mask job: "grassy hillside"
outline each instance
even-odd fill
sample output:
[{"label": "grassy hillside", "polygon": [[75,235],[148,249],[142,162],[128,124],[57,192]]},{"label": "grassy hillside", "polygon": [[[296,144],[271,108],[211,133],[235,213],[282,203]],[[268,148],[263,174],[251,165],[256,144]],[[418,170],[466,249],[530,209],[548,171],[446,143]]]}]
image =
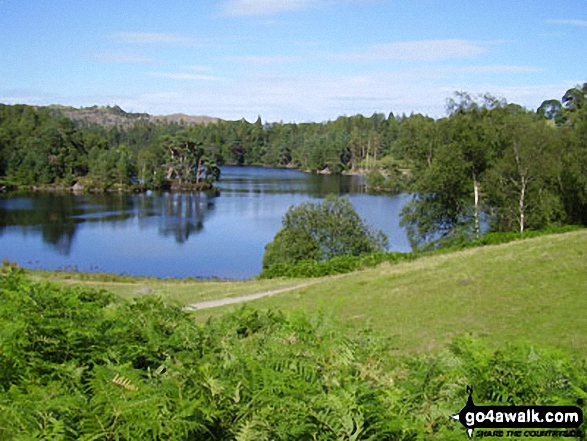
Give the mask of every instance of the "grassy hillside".
[{"label": "grassy hillside", "polygon": [[[314,285],[250,302],[250,307],[261,308],[277,307],[287,310],[301,309],[309,311],[321,310],[340,318],[350,326],[370,326],[391,338],[395,347],[402,352],[427,351],[443,346],[457,335],[471,335],[480,337],[497,346],[516,340],[523,339],[535,344],[558,347],[582,357],[587,353],[587,322],[584,312],[587,308],[587,231],[578,231],[423,258],[419,260],[395,265],[384,264],[376,268],[341,276],[318,279]],[[102,282],[96,279],[81,282],[104,288],[127,297],[153,291],[187,304],[199,301],[265,291],[302,284],[304,280],[273,280],[238,282],[197,282],[159,281],[151,279],[129,279],[124,282]],[[234,305],[195,312],[197,318],[204,318],[238,308]],[[64,276],[53,273],[37,273],[37,277],[56,279]]]},{"label": "grassy hillside", "polygon": [[[587,397],[587,321],[584,317],[587,305],[587,232],[579,231],[441,255],[324,279],[232,282],[174,281],[76,273],[28,272],[6,266],[0,273],[0,439],[116,439],[120,440],[255,439],[387,439],[402,440],[429,439],[452,440],[467,438],[463,426],[448,417],[462,408],[466,399],[466,387],[473,384],[476,403],[487,405],[571,405]],[[148,294],[154,293],[186,303],[270,291],[281,291],[242,307],[232,306],[195,311],[195,317]],[[30,278],[51,280],[67,287],[33,282]],[[90,288],[104,287],[131,301]],[[376,332],[363,329],[370,323]]]},{"label": "grassy hillside", "polygon": [[278,307],[287,309],[324,310],[349,322],[361,324],[369,323],[375,328],[393,338],[401,351],[425,351],[446,343],[455,335],[470,334],[486,338],[497,345],[521,338],[537,344],[557,346],[578,354],[587,353],[587,232],[581,231],[494,246],[472,249],[445,255],[434,256],[393,266],[385,265],[307,288],[254,302],[255,307]]}]

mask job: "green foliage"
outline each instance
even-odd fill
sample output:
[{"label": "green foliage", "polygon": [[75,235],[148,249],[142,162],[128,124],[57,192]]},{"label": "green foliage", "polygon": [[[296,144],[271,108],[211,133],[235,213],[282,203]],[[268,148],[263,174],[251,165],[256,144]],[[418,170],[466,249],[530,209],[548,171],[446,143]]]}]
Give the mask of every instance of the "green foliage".
[{"label": "green foliage", "polygon": [[296,231],[289,229],[281,229],[276,235],[272,242],[266,246],[265,253],[263,259],[263,267],[265,268],[271,265],[282,263],[284,264],[298,262],[309,259],[312,260],[318,260],[320,257],[320,250],[317,242],[311,236],[308,232],[302,230]]},{"label": "green foliage", "polygon": [[581,226],[576,226],[568,225],[566,226],[553,226],[539,230],[527,230],[522,233],[514,232],[491,232],[486,234],[481,238],[466,245],[466,248],[478,246],[493,245],[529,238],[553,234],[560,234],[581,229]]},{"label": "green foliage", "polygon": [[366,176],[366,186],[369,191],[382,192],[399,193],[406,188],[405,187],[406,177],[396,168],[392,168],[384,175],[380,170],[376,169],[370,172]]},{"label": "green foliage", "polygon": [[358,270],[373,267],[385,262],[393,264],[405,261],[410,261],[437,253],[445,253],[468,248],[505,243],[535,237],[553,234],[560,234],[581,229],[580,226],[554,226],[540,230],[527,230],[522,233],[512,232],[493,232],[487,233],[480,238],[472,241],[463,237],[461,240],[445,241],[437,248],[426,248],[420,251],[407,253],[394,252],[386,253],[369,253],[356,256],[352,255],[337,256],[327,260],[320,261],[307,259],[292,263],[277,262],[262,270],[258,277],[262,279],[269,279],[282,277],[289,278],[309,278],[348,273]]},{"label": "green foliage", "polygon": [[258,277],[262,279],[267,279],[280,277],[293,278],[324,277],[322,276],[341,274],[352,272],[357,270],[376,266],[384,262],[394,263],[412,260],[418,256],[414,253],[405,253],[393,252],[391,253],[373,253],[363,254],[356,256],[352,255],[336,256],[328,260],[320,261],[306,259],[293,263],[276,263],[264,268]]},{"label": "green foliage", "polygon": [[411,162],[413,179],[410,189],[414,199],[403,209],[402,222],[407,229],[413,248],[429,248],[448,243],[453,244],[479,238],[483,224],[496,231],[521,231],[563,224],[585,224],[585,161],[587,109],[584,105],[587,94],[587,85],[568,90],[561,101],[546,100],[535,113],[487,95],[475,98],[466,93],[457,93],[448,103],[449,117],[436,121],[416,115],[400,122],[396,155]]},{"label": "green foliage", "polygon": [[[587,395],[587,365],[583,362],[578,364],[563,353],[547,349],[543,349],[521,342],[507,344],[498,350],[489,350],[481,341],[467,337],[460,337],[455,339],[448,349],[442,353],[407,360],[402,369],[395,371],[404,392],[406,411],[414,413],[429,438],[451,439],[452,426],[446,423],[446,416],[457,412],[450,409],[461,409],[466,400],[463,392],[468,385],[472,386],[476,405],[575,405],[577,399]],[[459,399],[462,405],[456,405]]]},{"label": "green foliage", "polygon": [[351,334],[323,314],[308,315],[246,309],[200,324],[176,306],[148,296],[126,303],[104,292],[77,288],[59,288],[50,284],[29,282],[17,267],[4,266],[0,281],[0,439],[95,440],[122,440],[271,439],[361,440],[374,439],[406,440],[463,436],[462,428],[447,417],[464,406],[467,385],[473,385],[477,404],[573,404],[577,398],[587,398],[587,367],[583,361],[570,359],[564,354],[521,344],[512,344],[493,352],[477,339],[459,338],[445,351],[424,356],[394,356],[388,341],[367,330]]},{"label": "green foliage", "polygon": [[293,263],[307,259],[325,260],[337,256],[350,254],[355,255],[372,252],[382,251],[387,245],[387,238],[382,232],[373,230],[367,226],[356,212],[350,202],[346,199],[329,196],[321,203],[310,202],[290,207],[283,219],[283,226],[271,243],[267,245],[263,261],[264,269],[275,263]]},{"label": "green foliage", "polygon": [[[164,188],[188,189],[207,189],[218,176],[222,164],[292,167],[308,171],[335,174],[349,171],[366,173],[366,186],[373,191],[409,191],[414,196],[403,212],[403,222],[414,248],[438,246],[436,241],[455,243],[479,238],[484,227],[500,231],[520,231],[562,224],[587,224],[587,83],[570,89],[559,99],[546,99],[535,113],[488,95],[476,97],[460,91],[447,101],[447,117],[436,120],[419,114],[398,117],[381,115],[342,117],[322,123],[287,124],[238,121],[223,121],[207,124],[152,122],[141,114],[128,114],[116,107],[105,109],[103,126],[67,119],[59,109],[0,105],[0,183],[10,189],[17,186],[67,188],[77,181],[89,189]],[[78,111],[100,115],[99,108]],[[123,116],[124,124],[110,124]],[[280,249],[270,254],[274,256],[283,254]],[[284,237],[284,243],[291,243],[291,237]],[[294,254],[308,251],[300,247]],[[312,245],[308,257],[314,258]]]},{"label": "green foliage", "polygon": [[494,208],[493,213],[492,226],[494,230],[511,231],[515,230],[522,231],[526,228],[538,229],[557,223],[564,219],[564,213],[557,182],[561,172],[561,164],[558,157],[560,149],[553,128],[542,122],[537,122],[535,116],[526,113],[511,117],[507,124],[507,129],[510,136],[494,166],[487,176],[486,183],[488,199]]}]

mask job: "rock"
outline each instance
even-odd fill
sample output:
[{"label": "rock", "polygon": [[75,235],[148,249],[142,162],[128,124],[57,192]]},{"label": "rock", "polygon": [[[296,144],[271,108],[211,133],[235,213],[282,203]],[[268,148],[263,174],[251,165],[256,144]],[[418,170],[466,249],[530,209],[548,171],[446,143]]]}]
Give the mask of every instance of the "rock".
[{"label": "rock", "polygon": [[83,185],[78,182],[77,182],[73,185],[72,190],[74,192],[83,192],[85,189]]}]

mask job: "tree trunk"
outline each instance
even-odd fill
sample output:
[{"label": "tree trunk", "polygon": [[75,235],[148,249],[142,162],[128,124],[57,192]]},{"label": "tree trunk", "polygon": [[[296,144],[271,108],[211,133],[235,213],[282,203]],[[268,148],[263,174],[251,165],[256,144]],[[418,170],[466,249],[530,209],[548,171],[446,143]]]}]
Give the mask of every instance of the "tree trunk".
[{"label": "tree trunk", "polygon": [[197,164],[196,179],[196,183],[197,185],[200,181],[201,175],[201,165],[202,161],[201,156],[198,160]]},{"label": "tree trunk", "polygon": [[480,238],[480,231],[479,210],[479,190],[480,184],[477,177],[476,173],[473,171],[474,195],[474,224],[475,238],[478,239]]},{"label": "tree trunk", "polygon": [[527,183],[526,179],[522,176],[521,183],[521,188],[519,202],[519,219],[520,233],[524,233],[525,215],[525,192]]}]

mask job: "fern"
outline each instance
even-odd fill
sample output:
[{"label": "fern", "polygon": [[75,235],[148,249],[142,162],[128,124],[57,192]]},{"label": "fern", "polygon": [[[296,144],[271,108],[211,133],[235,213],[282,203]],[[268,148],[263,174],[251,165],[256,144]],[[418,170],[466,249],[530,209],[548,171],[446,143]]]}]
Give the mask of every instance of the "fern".
[{"label": "fern", "polygon": [[583,361],[549,350],[518,343],[499,351],[491,350],[482,341],[461,337],[444,350],[433,354],[400,357],[391,354],[389,342],[366,329],[349,335],[338,322],[320,312],[312,315],[241,309],[199,325],[179,308],[152,296],[129,302],[117,300],[107,293],[81,288],[66,288],[28,281],[21,270],[5,269],[0,278],[0,439],[37,439],[97,441],[233,439],[407,440],[461,438],[463,431],[445,416],[463,407],[465,386],[473,383],[477,401],[484,403],[573,404],[577,398],[587,398],[587,368]]},{"label": "fern", "polygon": [[115,385],[121,387],[129,391],[137,391],[138,389],[137,387],[132,384],[130,380],[118,374],[116,374],[116,376],[110,381]]}]

